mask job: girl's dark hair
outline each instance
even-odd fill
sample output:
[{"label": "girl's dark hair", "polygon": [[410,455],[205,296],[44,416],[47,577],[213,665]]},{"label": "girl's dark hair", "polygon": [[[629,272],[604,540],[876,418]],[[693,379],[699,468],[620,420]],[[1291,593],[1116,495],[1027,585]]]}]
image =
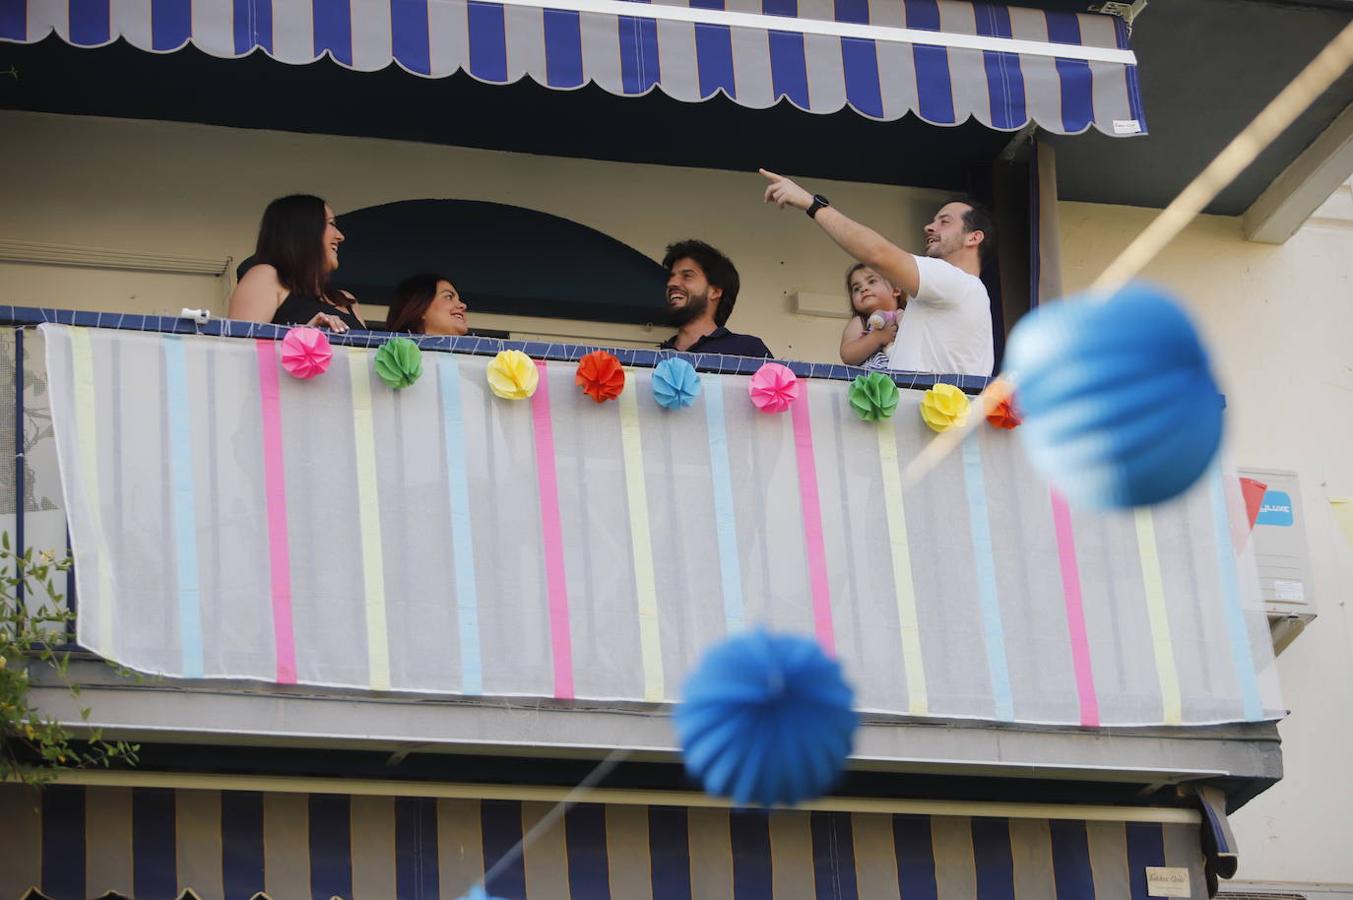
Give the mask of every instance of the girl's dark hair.
[{"label": "girl's dark hair", "polygon": [[424,328],[423,319],[427,310],[437,293],[437,285],[441,280],[451,284],[451,279],[445,275],[434,273],[421,273],[407,278],[398,285],[395,295],[389,306],[387,317],[387,330],[393,332],[405,332],[422,334]]},{"label": "girl's dark hair", "polygon": [[255,253],[255,263],[265,263],[274,266],[280,283],[293,293],[325,299],[345,309],[351,309],[351,302],[340,292],[330,289],[323,240],[327,224],[324,199],[311,195],[297,194],[274,199],[265,209],[260,226]]}]

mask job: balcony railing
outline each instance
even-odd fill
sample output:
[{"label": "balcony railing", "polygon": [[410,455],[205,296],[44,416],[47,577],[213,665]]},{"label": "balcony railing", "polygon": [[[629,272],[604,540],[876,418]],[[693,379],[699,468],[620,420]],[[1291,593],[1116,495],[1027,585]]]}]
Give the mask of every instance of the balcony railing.
[{"label": "balcony railing", "polygon": [[[1026,466],[1014,433],[985,428],[914,491],[902,495],[899,468],[931,437],[916,409],[933,376],[898,374],[903,396],[895,417],[879,424],[856,420],[845,403],[849,367],[790,363],[807,387],[789,413],[761,414],[747,401],[746,382],[761,360],[688,356],[702,373],[702,394],[688,410],[661,410],[651,397],[650,367],[670,352],[615,351],[629,371],[621,399],[598,405],[574,387],[574,361],[593,348],[466,338],[425,339],[422,380],[395,393],[371,374],[371,350],[388,335],[340,335],[330,371],[306,383],[278,372],[274,326],[59,311],[0,310],[11,324],[12,403],[17,461],[9,488],[10,533],[28,546],[62,548],[69,523],[77,565],[69,594],[79,600],[79,644],[138,670],[179,677],[322,685],[365,691],[536,698],[614,704],[671,702],[701,649],[731,630],[761,624],[815,635],[843,659],[863,709],[882,714],[1067,725],[1182,725],[1269,720],[1280,716],[1266,624],[1255,586],[1235,480],[1217,468],[1183,499],[1154,509],[1107,516],[1073,510]],[[485,384],[486,356],[511,346],[539,360],[542,386],[528,402],[495,398]],[[943,377],[973,391],[983,380]]]}]

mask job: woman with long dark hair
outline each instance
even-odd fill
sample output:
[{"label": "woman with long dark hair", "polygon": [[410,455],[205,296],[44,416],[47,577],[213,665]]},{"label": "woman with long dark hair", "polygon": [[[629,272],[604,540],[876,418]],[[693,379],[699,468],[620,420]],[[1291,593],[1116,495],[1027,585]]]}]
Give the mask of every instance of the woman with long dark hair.
[{"label": "woman with long dark hair", "polygon": [[366,328],[352,294],[330,287],[330,276],[338,267],[338,247],[344,240],[331,208],[320,197],[298,194],[275,199],[266,208],[261,221],[253,265],[240,280],[230,298],[228,318],[285,325],[308,325],[326,327],[338,332]]},{"label": "woman with long dark hair", "polygon": [[399,285],[389,308],[387,327],[389,331],[433,335],[463,335],[468,332],[467,305],[448,277],[434,273],[424,273],[407,278]]}]

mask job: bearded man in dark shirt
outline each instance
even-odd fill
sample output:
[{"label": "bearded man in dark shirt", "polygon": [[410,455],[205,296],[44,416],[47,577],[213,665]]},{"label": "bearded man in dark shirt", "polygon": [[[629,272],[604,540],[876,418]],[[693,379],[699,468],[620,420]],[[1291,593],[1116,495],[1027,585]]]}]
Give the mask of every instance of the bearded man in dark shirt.
[{"label": "bearded man in dark shirt", "polygon": [[668,245],[662,265],[669,273],[666,290],[669,323],[677,328],[677,333],[659,347],[687,352],[770,358],[774,356],[758,337],[730,332],[725,326],[732,312],[740,286],[737,270],[729,258],[703,241],[689,239]]}]

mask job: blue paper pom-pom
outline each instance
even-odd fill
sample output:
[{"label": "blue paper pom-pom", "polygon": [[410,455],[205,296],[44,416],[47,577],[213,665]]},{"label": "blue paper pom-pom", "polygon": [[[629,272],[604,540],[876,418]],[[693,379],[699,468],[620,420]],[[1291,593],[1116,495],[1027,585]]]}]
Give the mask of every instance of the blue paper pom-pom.
[{"label": "blue paper pom-pom", "polygon": [[1222,400],[1196,329],[1179,305],[1154,286],[1133,283],[1105,302],[1061,302],[1044,306],[1022,319],[1011,334],[1005,364],[1016,375],[1018,403],[1026,419],[1019,432],[1032,463],[1076,505],[1100,508],[1122,508],[1160,503],[1188,489],[1207,469],[1219,448],[1222,432]]},{"label": "blue paper pom-pom", "polygon": [[652,377],[652,387],[654,396],[659,405],[666,409],[680,409],[691,405],[699,394],[701,389],[701,382],[695,369],[690,363],[683,359],[672,357],[663,360],[655,367]]},{"label": "blue paper pom-pom", "polygon": [[820,796],[834,784],[850,751],[857,718],[851,707],[853,692],[843,677],[839,663],[827,656],[814,640],[792,635],[776,635],[759,630],[741,633],[711,648],[686,683],[683,701],[674,718],[687,770],[710,794],[731,797],[737,804],[790,805]]}]

